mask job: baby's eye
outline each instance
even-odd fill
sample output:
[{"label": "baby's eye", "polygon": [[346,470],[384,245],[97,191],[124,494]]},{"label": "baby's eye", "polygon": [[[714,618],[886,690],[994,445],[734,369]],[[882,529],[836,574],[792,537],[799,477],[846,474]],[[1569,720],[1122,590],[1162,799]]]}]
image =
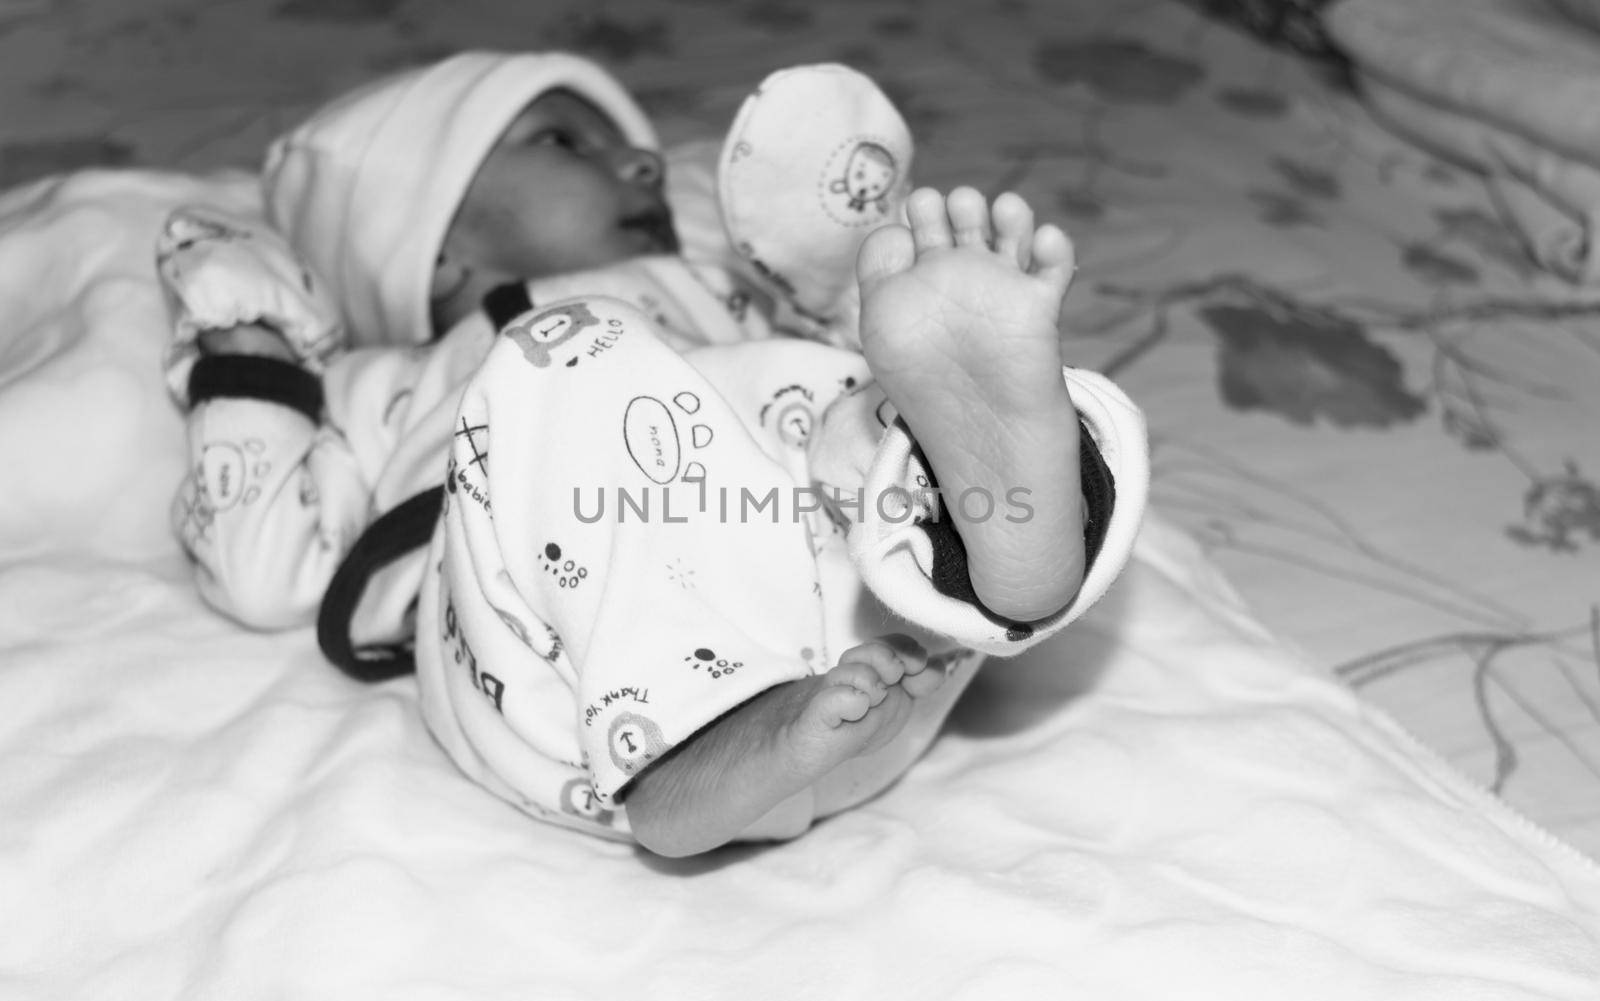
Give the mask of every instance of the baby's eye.
[{"label": "baby's eye", "polygon": [[578,149],[579,139],[572,131],[562,128],[547,128],[536,132],[528,139],[529,145],[548,145],[570,150]]}]

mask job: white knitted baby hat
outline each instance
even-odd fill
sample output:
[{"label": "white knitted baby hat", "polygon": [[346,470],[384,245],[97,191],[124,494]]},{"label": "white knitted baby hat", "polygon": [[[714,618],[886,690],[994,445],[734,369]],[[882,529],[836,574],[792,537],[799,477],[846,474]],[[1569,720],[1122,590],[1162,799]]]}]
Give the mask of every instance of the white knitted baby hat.
[{"label": "white knitted baby hat", "polygon": [[355,344],[410,344],[430,341],[429,292],[437,256],[449,226],[478,169],[503,132],[529,102],[551,89],[570,88],[610,116],[631,145],[654,150],[659,145],[652,125],[625,89],[598,65],[570,53],[516,54],[473,51],[381,79],[331,102],[270,146],[262,174],[268,216],[323,280],[339,304]]}]

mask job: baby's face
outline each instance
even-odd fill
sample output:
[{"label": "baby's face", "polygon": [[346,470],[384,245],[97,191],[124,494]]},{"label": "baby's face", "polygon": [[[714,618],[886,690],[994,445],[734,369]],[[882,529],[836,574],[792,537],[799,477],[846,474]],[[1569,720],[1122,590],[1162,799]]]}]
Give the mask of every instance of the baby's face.
[{"label": "baby's face", "polygon": [[616,125],[596,107],[569,90],[554,90],[533,101],[506,130],[477,173],[445,239],[445,252],[457,263],[504,280],[524,280],[601,266],[641,255],[676,252],[677,244],[663,190],[663,167],[657,154],[630,146]]}]

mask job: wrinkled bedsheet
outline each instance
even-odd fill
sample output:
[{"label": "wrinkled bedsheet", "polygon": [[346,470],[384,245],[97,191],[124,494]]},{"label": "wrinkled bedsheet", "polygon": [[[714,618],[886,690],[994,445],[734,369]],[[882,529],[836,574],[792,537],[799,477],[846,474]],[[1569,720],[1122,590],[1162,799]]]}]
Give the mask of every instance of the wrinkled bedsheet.
[{"label": "wrinkled bedsheet", "polygon": [[1600,276],[1600,258],[1594,247],[1600,210],[1600,123],[1595,112],[1600,85],[1600,24],[1570,16],[1565,6],[1581,12],[1585,0],[1570,4],[1557,0],[1341,0],[1327,8],[1327,27],[1349,55],[1359,91],[1377,116],[1397,132],[1483,174],[1504,219],[1543,266],[1572,281],[1592,286]]},{"label": "wrinkled bedsheet", "polygon": [[[385,0],[116,3],[17,3],[0,12],[0,176],[9,184],[76,167],[116,168],[15,190],[0,200],[0,468],[0,701],[0,995],[20,998],[659,997],[1592,998],[1600,994],[1600,873],[1582,851],[1600,852],[1600,392],[1600,308],[1536,268],[1475,177],[1391,136],[1319,72],[1165,2],[727,2],[414,5]],[[671,141],[719,134],[748,85],[783,64],[838,58],[882,79],[917,133],[922,181],[1019,190],[1075,234],[1083,263],[1063,326],[1081,363],[1111,373],[1148,411],[1154,439],[1154,514],[1125,579],[1078,629],[1023,661],[988,667],[925,762],[885,796],[790,845],[671,865],[530,823],[455,775],[421,726],[409,682],[358,688],[320,662],[311,633],[241,633],[200,606],[164,528],[166,497],[182,463],[179,424],[159,385],[160,305],[141,246],[167,205],[196,197],[248,211],[251,169],[266,139],[327,96],[374,73],[467,45],[574,47],[606,60],[639,92]]]},{"label": "wrinkled bedsheet", "polygon": [[1155,519],[1118,587],[1060,642],[985,669],[930,755],[886,795],[779,848],[738,847],[699,861],[670,863],[530,820],[461,778],[425,733],[409,680],[365,689],[320,664],[310,634],[248,635],[203,612],[178,565],[17,562],[0,575],[0,698],[8,708],[0,786],[0,991],[13,998],[554,998],[990,999],[1004,997],[1303,999],[1591,999],[1600,980],[1600,869],[1473,786],[1348,690],[1301,663],[1252,620],[1188,537]]}]

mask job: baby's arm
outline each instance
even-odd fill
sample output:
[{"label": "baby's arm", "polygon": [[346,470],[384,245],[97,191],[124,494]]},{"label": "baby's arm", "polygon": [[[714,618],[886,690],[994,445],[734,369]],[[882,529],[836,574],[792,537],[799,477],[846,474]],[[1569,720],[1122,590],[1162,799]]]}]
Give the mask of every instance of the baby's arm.
[{"label": "baby's arm", "polygon": [[371,494],[345,441],[319,424],[320,384],[295,378],[306,373],[283,361],[241,354],[206,355],[196,366],[190,392],[197,400],[186,421],[191,468],[180,488],[172,515],[178,535],[197,566],[197,585],[210,604],[244,624],[263,629],[286,628],[311,622],[329,579],[366,521]]},{"label": "baby's arm", "polygon": [[369,492],[345,440],[322,426],[322,381],[317,373],[341,340],[336,316],[285,245],[259,226],[208,210],[180,208],[169,220],[157,249],[158,270],[174,310],[174,343],[168,354],[169,382],[178,401],[188,409],[187,432],[191,465],[173,506],[174,529],[197,564],[197,584],[209,603],[247,625],[278,629],[310,621],[327,581],[368,514]]}]

